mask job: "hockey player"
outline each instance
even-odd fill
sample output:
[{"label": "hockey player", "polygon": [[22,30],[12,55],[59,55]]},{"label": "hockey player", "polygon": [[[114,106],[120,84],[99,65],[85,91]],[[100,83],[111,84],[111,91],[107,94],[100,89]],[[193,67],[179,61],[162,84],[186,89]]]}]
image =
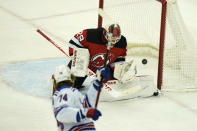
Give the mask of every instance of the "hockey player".
[{"label": "hockey player", "polygon": [[[88,130],[86,131],[92,130],[96,130],[94,126],[93,119],[94,121],[98,120],[101,115],[101,112],[97,109],[95,107],[97,92],[99,88],[99,81],[97,78],[89,89],[86,95],[85,96],[80,93],[78,89],[73,87],[74,78],[73,74],[72,76],[70,70],[66,65],[57,66],[54,74],[53,91],[53,95],[52,99],[54,114],[57,121],[57,124],[60,131],[75,131]],[[106,76],[107,76],[105,70],[102,70],[101,75]]]},{"label": "hockey player", "polygon": [[[107,60],[107,67],[110,68],[111,74],[111,79],[113,79],[113,72],[115,63],[125,62],[125,58],[127,49],[127,42],[126,38],[122,35],[121,34],[121,30],[119,25],[117,24],[110,24],[106,29],[104,28],[86,29],[81,32],[77,33],[69,42],[69,53],[71,57],[73,55],[73,51],[78,48],[84,48],[88,49],[90,55],[88,68],[94,72],[95,72],[100,68],[102,68],[104,64],[104,60],[107,50],[107,45],[111,47],[109,51],[109,54]],[[81,86],[86,78],[87,76],[83,77],[77,77],[76,79],[75,86]],[[70,60],[69,67],[71,67],[72,60],[71,62]]]},{"label": "hockey player", "polygon": [[[111,75],[110,79],[104,81],[105,83],[105,87],[106,93],[102,93],[103,95],[108,94],[116,99],[120,99],[136,95],[141,96],[149,96],[154,93],[156,89],[153,80],[152,76],[142,75],[138,76],[137,72],[137,68],[134,60],[128,61],[126,63],[125,59],[127,50],[127,41],[125,37],[121,35],[120,25],[116,24],[112,24],[106,28],[87,29],[77,34],[70,40],[69,44],[70,48],[69,49],[69,53],[72,57],[72,61],[70,61],[69,66],[72,70],[74,66],[77,69],[76,65],[84,65],[82,66],[78,66],[82,69],[79,74],[87,68],[83,67],[87,67],[95,73],[99,69],[103,67],[105,61],[105,57],[107,50],[107,46],[111,47],[108,53],[108,58],[106,64],[109,70]],[[75,81],[75,87],[79,88],[82,86],[86,86],[91,80],[86,74],[82,77],[77,77]],[[89,58],[85,59],[85,53],[81,53],[77,54],[78,50],[83,50],[80,52],[87,52],[84,50],[88,50],[89,54]],[[144,91],[143,95],[138,93]],[[87,65],[83,63],[87,63]],[[146,90],[150,89],[150,91]]]}]

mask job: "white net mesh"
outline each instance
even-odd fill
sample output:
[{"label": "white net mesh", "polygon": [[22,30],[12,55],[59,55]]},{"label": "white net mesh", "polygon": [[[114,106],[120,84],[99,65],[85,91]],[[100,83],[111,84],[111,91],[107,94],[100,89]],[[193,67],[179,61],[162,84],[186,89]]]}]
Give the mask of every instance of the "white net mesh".
[{"label": "white net mesh", "polygon": [[[124,36],[126,36],[128,44],[128,55],[127,60],[131,59],[135,59],[138,63],[138,74],[149,74],[155,76],[155,84],[157,80],[157,72],[159,49],[160,32],[161,20],[161,13],[162,4],[156,0],[120,0],[122,1],[114,0],[104,0],[104,12],[110,17],[111,21],[107,19],[103,18],[103,26],[107,25],[112,21],[120,24],[121,29]],[[183,21],[176,1],[171,1],[167,5],[166,31],[165,35],[164,56],[163,75],[163,79],[162,90],[174,90],[178,91],[185,90],[197,90],[197,57],[196,53],[197,49],[194,42],[190,36],[187,30]],[[146,64],[142,64],[142,59],[147,59],[148,63]]]}]

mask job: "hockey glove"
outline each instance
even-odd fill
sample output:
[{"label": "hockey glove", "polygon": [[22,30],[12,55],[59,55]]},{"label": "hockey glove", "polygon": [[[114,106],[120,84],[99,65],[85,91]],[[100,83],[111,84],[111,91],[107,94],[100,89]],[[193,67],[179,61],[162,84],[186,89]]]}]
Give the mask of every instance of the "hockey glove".
[{"label": "hockey glove", "polygon": [[77,122],[81,122],[82,119],[87,118],[91,118],[95,121],[99,119],[98,118],[102,115],[100,111],[95,108],[83,108],[85,109],[80,109],[80,110],[77,114],[76,119],[77,117]]},{"label": "hockey glove", "polygon": [[98,88],[100,87],[104,87],[102,86],[103,82],[102,80],[101,82],[101,78],[103,78],[103,80],[106,80],[110,78],[110,68],[108,67],[104,68],[102,68],[98,70],[97,69],[96,75],[97,73],[97,78],[98,79],[94,80],[93,85],[96,90],[100,89]]},{"label": "hockey glove", "polygon": [[94,79],[93,86],[98,92],[98,90],[101,86],[102,87],[103,87],[103,83],[97,79],[95,81]]},{"label": "hockey glove", "polygon": [[88,108],[86,115],[87,118],[91,118],[95,121],[98,120],[101,115],[102,115],[100,111],[95,108]]},{"label": "hockey glove", "polygon": [[108,67],[104,68],[98,69],[96,73],[99,81],[101,81],[101,77],[103,77],[103,79],[109,79],[110,77],[110,69],[111,68]]}]

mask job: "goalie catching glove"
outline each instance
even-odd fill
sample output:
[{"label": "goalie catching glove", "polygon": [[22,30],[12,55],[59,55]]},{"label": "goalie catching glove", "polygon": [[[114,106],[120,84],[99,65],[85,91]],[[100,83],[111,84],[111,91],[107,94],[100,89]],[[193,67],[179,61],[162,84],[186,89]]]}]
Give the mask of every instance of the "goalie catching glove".
[{"label": "goalie catching glove", "polygon": [[134,60],[129,61],[131,62],[120,63],[116,63],[115,66],[114,73],[114,77],[120,81],[120,82],[125,83],[132,81],[135,77],[137,73],[136,63],[135,65]]}]

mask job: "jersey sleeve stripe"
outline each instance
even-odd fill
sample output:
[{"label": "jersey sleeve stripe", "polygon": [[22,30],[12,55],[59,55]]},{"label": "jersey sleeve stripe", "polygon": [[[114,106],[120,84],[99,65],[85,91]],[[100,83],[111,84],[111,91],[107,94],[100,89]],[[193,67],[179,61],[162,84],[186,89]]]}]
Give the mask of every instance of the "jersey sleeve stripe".
[{"label": "jersey sleeve stripe", "polygon": [[116,62],[120,62],[125,61],[125,57],[119,57],[113,62],[115,63]]},{"label": "jersey sleeve stripe", "polygon": [[53,95],[56,96],[58,95],[59,91],[55,91]]},{"label": "jersey sleeve stripe", "polygon": [[77,40],[74,36],[69,42],[70,46],[74,46],[79,48],[83,48],[84,47],[78,40],[78,38]]},{"label": "jersey sleeve stripe", "polygon": [[85,100],[88,106],[88,107],[92,107],[89,101],[89,99],[87,93],[85,96]]},{"label": "jersey sleeve stripe", "polygon": [[93,122],[89,122],[91,123],[82,124],[75,126],[74,126],[68,131],[76,131],[89,130],[96,130],[94,126],[94,123]]},{"label": "jersey sleeve stripe", "polygon": [[64,108],[67,108],[69,106],[65,105],[58,108],[58,109],[54,111],[55,117],[57,116],[60,111]]}]

